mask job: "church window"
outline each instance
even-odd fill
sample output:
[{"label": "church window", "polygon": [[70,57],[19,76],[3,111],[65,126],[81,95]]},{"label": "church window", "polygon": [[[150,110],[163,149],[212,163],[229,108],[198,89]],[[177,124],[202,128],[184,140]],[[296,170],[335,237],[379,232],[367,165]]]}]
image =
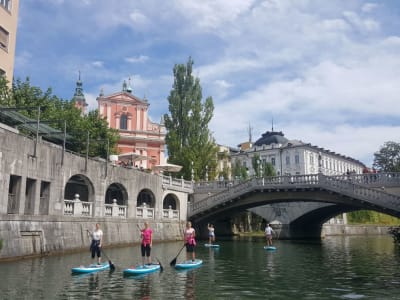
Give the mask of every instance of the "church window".
[{"label": "church window", "polygon": [[127,116],[128,115],[125,114],[121,115],[120,120],[120,129],[125,130],[127,130]]}]

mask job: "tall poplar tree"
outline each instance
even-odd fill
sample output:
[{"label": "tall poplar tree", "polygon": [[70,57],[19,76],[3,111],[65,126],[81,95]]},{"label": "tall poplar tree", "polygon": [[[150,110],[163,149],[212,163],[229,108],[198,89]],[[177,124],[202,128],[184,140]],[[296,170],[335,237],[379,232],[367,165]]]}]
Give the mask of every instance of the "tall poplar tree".
[{"label": "tall poplar tree", "polygon": [[209,129],[208,125],[213,115],[214,107],[212,97],[207,97],[203,103],[202,98],[202,91],[199,79],[192,76],[193,61],[190,56],[186,65],[182,64],[176,64],[173,69],[174,79],[173,87],[168,97],[169,107],[169,114],[164,115],[165,126],[167,130],[166,141],[169,156],[167,162],[184,166],[180,173],[185,179],[191,179],[192,171],[193,166],[194,176],[195,180],[208,178],[213,180],[216,176],[217,156],[218,149]]}]

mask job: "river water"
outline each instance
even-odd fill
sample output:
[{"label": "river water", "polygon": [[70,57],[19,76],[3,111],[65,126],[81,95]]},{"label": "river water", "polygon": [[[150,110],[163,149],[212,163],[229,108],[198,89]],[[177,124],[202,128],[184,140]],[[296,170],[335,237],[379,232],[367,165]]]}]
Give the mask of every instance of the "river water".
[{"label": "river water", "polygon": [[[204,260],[202,267],[188,271],[177,271],[168,264],[177,254],[183,243],[162,243],[153,245],[153,253],[162,263],[164,271],[140,277],[123,277],[122,270],[140,261],[139,246],[106,249],[106,254],[110,257],[116,268],[114,272],[104,271],[98,273],[85,275],[71,275],[70,268],[91,262],[88,252],[0,263],[0,299],[231,299],[400,299],[400,248],[394,244],[390,236],[328,237],[320,241],[275,241],[276,251],[270,252],[263,249],[264,240],[255,238],[242,238],[220,241],[220,250],[209,249],[199,243],[196,256]],[[183,260],[185,255],[183,250],[177,261]]]}]

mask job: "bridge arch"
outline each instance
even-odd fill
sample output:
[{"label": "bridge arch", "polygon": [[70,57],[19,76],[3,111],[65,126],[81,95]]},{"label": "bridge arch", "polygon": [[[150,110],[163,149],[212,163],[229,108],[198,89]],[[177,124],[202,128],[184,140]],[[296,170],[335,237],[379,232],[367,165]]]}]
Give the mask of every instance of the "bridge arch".
[{"label": "bridge arch", "polygon": [[119,205],[127,205],[128,203],[128,194],[126,188],[120,183],[113,183],[108,186],[105,196],[105,204],[113,204],[113,199],[116,199],[117,201],[116,203]]},{"label": "bridge arch", "polygon": [[75,200],[75,194],[78,194],[81,201],[90,202],[94,202],[94,188],[93,184],[88,177],[82,174],[77,174],[70,177],[65,186],[64,193],[64,200]]},{"label": "bridge arch", "polygon": [[154,193],[149,189],[142,189],[139,193],[137,197],[137,207],[146,206],[152,208],[154,208],[156,204],[156,201]]},{"label": "bridge arch", "polygon": [[237,212],[264,205],[273,205],[277,203],[284,203],[307,202],[322,203],[319,207],[301,212],[300,217],[286,221],[287,230],[290,230],[292,237],[305,238],[300,236],[301,232],[313,237],[319,237],[323,223],[332,217],[344,212],[363,209],[372,210],[394,216],[400,217],[400,197],[386,192],[380,188],[374,187],[375,180],[366,182],[364,177],[359,182],[356,177],[351,179],[333,176],[327,176],[320,174],[284,177],[254,178],[213,194],[210,191],[208,197],[193,202],[190,207],[189,216],[194,223],[199,223],[202,227],[207,221],[216,220],[226,220]]}]

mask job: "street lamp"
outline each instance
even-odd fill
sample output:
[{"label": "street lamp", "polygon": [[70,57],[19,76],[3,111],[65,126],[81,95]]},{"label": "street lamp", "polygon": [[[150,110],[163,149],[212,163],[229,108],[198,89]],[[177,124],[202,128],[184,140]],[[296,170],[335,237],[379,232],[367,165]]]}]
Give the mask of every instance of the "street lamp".
[{"label": "street lamp", "polygon": [[208,181],[208,165],[207,164],[205,168],[206,168],[205,180]]},{"label": "street lamp", "polygon": [[191,179],[193,183],[194,181],[194,163],[195,162],[191,161]]}]

